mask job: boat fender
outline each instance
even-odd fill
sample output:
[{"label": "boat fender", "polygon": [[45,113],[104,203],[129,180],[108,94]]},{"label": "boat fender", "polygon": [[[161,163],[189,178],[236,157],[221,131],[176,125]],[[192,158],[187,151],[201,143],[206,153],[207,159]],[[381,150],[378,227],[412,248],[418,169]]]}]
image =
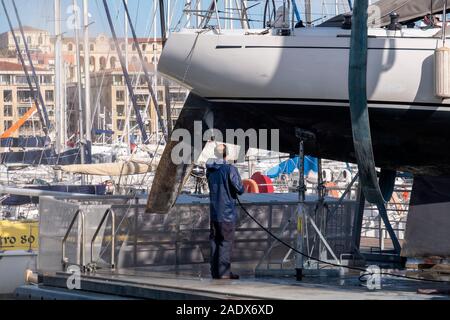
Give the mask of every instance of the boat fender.
[{"label": "boat fender", "polygon": [[332,197],[335,198],[340,198],[340,196],[339,191],[335,188],[337,188],[337,184],[333,182],[328,182],[324,185],[327,191],[327,195]]},{"label": "boat fender", "polygon": [[352,175],[350,171],[351,170],[345,169],[343,171],[342,169],[341,176],[343,180],[344,180],[346,184],[349,184],[352,180]]},{"label": "boat fender", "polygon": [[450,48],[442,47],[435,50],[435,93],[437,97],[444,98],[450,98]]},{"label": "boat fender", "polygon": [[252,179],[244,179],[243,182],[244,188],[246,193],[259,193],[259,187],[256,181]]},{"label": "boat fender", "polygon": [[333,181],[333,174],[331,170],[329,169],[326,169],[322,170],[322,173],[323,181],[327,181],[329,182]]}]

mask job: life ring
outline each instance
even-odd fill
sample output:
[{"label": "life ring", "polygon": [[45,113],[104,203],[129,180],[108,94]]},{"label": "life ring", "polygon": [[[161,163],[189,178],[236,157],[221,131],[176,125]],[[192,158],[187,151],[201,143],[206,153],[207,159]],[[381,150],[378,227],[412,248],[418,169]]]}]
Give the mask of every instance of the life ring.
[{"label": "life ring", "polygon": [[244,179],[243,181],[243,185],[246,193],[259,193],[259,187],[256,181],[252,179]]},{"label": "life ring", "polygon": [[274,193],[274,188],[272,180],[267,176],[266,176],[259,172],[257,172],[250,178],[253,180],[258,184],[259,192],[260,193]]},{"label": "life ring", "polygon": [[324,185],[327,190],[327,195],[328,195],[334,198],[340,198],[340,194],[339,194],[338,190],[334,189],[337,187],[336,183],[332,182],[328,182],[324,184]]}]

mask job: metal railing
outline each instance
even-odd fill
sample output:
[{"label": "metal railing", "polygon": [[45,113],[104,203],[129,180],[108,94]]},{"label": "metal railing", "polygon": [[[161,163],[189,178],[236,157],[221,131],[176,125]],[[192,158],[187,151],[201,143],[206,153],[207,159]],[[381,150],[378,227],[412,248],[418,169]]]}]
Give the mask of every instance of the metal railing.
[{"label": "metal railing", "polygon": [[91,264],[94,268],[96,267],[94,261],[93,255],[93,251],[94,243],[104,223],[109,215],[111,215],[111,269],[114,270],[115,268],[115,243],[116,245],[115,238],[116,234],[115,229],[115,212],[111,209],[109,209],[105,211],[105,212],[93,236],[90,245],[90,258]]},{"label": "metal railing", "polygon": [[83,211],[78,209],[75,213],[73,218],[70,224],[62,241],[62,263],[63,269],[64,271],[69,263],[69,259],[66,256],[66,243],[70,233],[72,230],[73,226],[78,218],[79,216],[81,219],[81,233],[80,256],[80,261],[79,265],[83,268],[84,266],[84,262],[85,240],[85,215]]}]

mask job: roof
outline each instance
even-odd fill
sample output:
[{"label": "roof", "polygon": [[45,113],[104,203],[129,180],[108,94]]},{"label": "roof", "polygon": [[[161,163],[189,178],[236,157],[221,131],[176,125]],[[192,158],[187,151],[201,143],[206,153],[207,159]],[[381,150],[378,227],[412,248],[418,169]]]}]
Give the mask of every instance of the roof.
[{"label": "roof", "polygon": [[[143,68],[142,70],[141,65],[138,61],[136,64],[132,63],[129,64],[128,71],[130,73],[136,73],[143,72]],[[115,73],[119,73],[122,74],[123,72],[122,68],[120,67],[119,68],[111,69],[104,70],[95,72],[96,73],[101,73],[99,74],[107,73],[111,74]],[[150,72],[154,72],[155,68],[154,64],[148,63],[146,63],[147,70]],[[119,64],[120,65],[120,62],[116,62]]]},{"label": "roof", "polygon": [[[153,37],[149,37],[151,38],[137,38],[138,43],[145,43],[150,44],[155,42]],[[76,39],[73,37],[64,37],[63,40],[64,43],[72,42],[76,42]],[[95,42],[97,41],[97,37],[91,37],[89,42]],[[128,38],[128,42],[131,46],[134,42],[133,38]],[[125,38],[118,38],[118,41],[121,43],[125,42]],[[156,38],[156,43],[160,43],[162,42],[162,38]],[[106,38],[111,41],[109,42],[113,44],[113,39],[110,37]],[[81,40],[79,44],[83,44]]]},{"label": "roof", "polygon": [[[25,32],[32,32],[49,33],[47,30],[43,30],[43,29],[36,28],[29,26],[23,26],[24,33]],[[3,34],[1,35],[7,34],[11,32],[10,29],[9,29],[0,34]],[[16,29],[13,29],[15,33],[19,33],[20,31],[20,29],[18,28],[14,28]]]},{"label": "roof", "polygon": [[[23,30],[26,32],[34,31],[39,32],[48,33],[48,31],[41,29],[29,26],[23,26]],[[14,31],[20,31],[20,29],[19,28],[15,28]]]},{"label": "roof", "polygon": [[[4,61],[0,60],[0,72],[8,71],[9,72],[23,72],[23,68],[21,64],[17,63],[13,63],[6,61]],[[41,68],[35,67],[35,70],[38,71],[49,71],[49,70]],[[27,67],[28,70],[31,70],[30,67]]]}]

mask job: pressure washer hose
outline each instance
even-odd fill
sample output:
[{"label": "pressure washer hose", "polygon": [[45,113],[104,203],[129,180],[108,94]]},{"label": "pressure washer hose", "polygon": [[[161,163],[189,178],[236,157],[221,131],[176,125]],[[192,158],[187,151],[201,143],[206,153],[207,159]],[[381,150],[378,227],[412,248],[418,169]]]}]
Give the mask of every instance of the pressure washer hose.
[{"label": "pressure washer hose", "polygon": [[[360,282],[367,282],[363,277],[368,277],[374,275],[374,273],[369,271],[366,269],[358,267],[347,266],[329,262],[313,257],[298,250],[291,245],[285,241],[281,239],[268,229],[261,224],[253,215],[251,215],[242,203],[239,197],[237,197],[237,201],[239,205],[248,217],[252,220],[264,231],[268,234],[274,239],[286,247],[308,259],[316,261],[323,264],[336,267],[343,268],[350,270],[362,272],[359,278]],[[438,283],[443,283],[450,284],[450,281],[439,280],[429,279],[424,279],[402,275],[395,274],[386,272],[381,272],[376,275],[382,275],[389,276],[417,281],[429,282]]]}]

